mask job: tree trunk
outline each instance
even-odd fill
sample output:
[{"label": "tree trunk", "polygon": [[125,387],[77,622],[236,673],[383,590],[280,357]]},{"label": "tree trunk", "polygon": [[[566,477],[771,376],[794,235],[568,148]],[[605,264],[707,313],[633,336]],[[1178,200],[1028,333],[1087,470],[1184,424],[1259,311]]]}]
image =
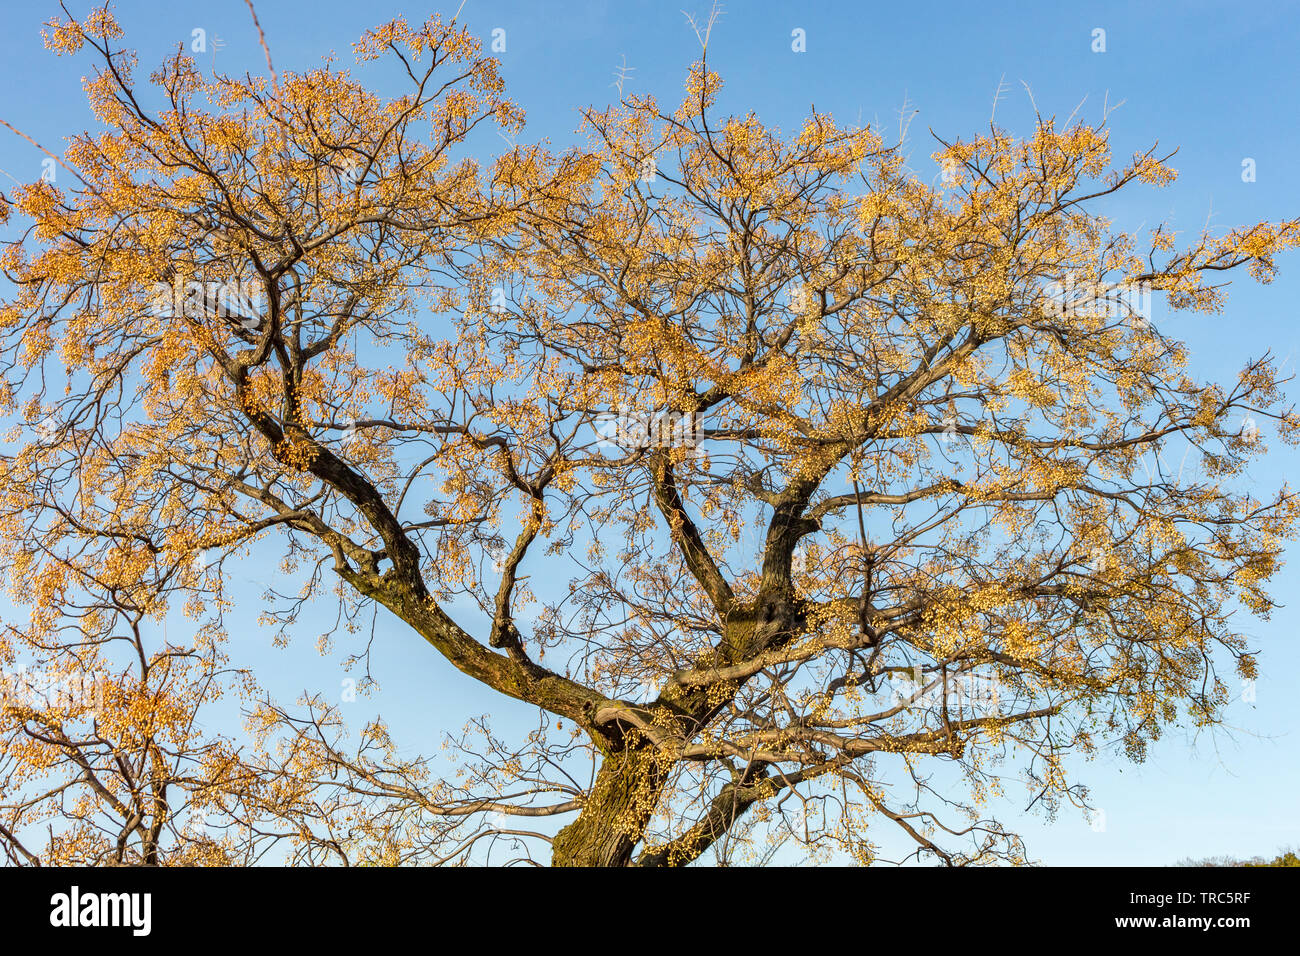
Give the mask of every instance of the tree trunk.
[{"label": "tree trunk", "polygon": [[633,850],[642,837],[647,823],[662,790],[663,778],[652,746],[617,752],[606,757],[602,763],[592,791],[577,819],[559,831],[552,844],[552,866],[627,866],[630,862]]}]

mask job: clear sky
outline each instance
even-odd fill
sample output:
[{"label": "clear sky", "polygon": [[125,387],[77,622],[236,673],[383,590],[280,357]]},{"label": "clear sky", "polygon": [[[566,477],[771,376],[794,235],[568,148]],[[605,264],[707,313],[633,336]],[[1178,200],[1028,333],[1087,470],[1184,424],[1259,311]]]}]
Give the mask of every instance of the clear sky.
[{"label": "clear sky", "polygon": [[[1178,182],[1163,190],[1130,191],[1105,209],[1120,229],[1166,220],[1188,232],[1300,215],[1300,129],[1295,108],[1300,101],[1300,11],[1294,3],[1012,3],[748,2],[730,0],[710,42],[710,62],[728,85],[719,105],[792,130],[810,107],[897,132],[901,110],[919,110],[910,126],[910,164],[930,175],[931,130],[948,140],[986,130],[999,86],[998,123],[1021,135],[1031,129],[1034,103],[1043,115],[1100,117],[1105,105],[1123,104],[1110,117],[1113,150],[1120,159],[1151,144],[1177,149]],[[1268,621],[1240,621],[1262,654],[1255,699],[1234,702],[1227,731],[1197,739],[1170,733],[1140,767],[1102,757],[1081,771],[1106,819],[1100,830],[1070,810],[1050,825],[1012,805],[998,808],[1003,820],[1026,835],[1031,857],[1050,864],[1168,864],[1187,856],[1267,854],[1300,842],[1300,617],[1295,608],[1300,565],[1300,543],[1273,586],[1285,606]],[[680,9],[707,18],[707,0],[648,2],[465,0],[460,19],[487,43],[502,28],[506,49],[499,54],[509,94],[529,115],[523,140],[546,138],[559,147],[573,141],[577,107],[609,103],[615,70],[626,64],[625,92],[650,93],[673,103],[699,46]],[[373,663],[383,691],[355,704],[358,719],[381,710],[410,749],[434,751],[441,733],[486,710],[509,722],[513,706],[464,678],[390,617],[378,626]],[[91,120],[79,85],[87,62],[59,59],[43,50],[38,31],[58,5],[39,0],[0,6],[0,116],[54,151]],[[1270,349],[1295,368],[1300,356],[1296,323],[1300,254],[1281,257],[1281,275],[1270,287],[1236,276],[1225,312],[1217,316],[1154,313],[1156,325],[1189,343],[1195,374],[1227,382],[1247,359]],[[145,75],[196,29],[206,30],[208,64],[229,72],[264,69],[264,56],[243,0],[185,3],[124,0],[114,6]],[[262,0],[256,5],[278,69],[309,68],[332,50],[345,63],[359,33],[400,13],[415,23],[434,11],[453,15],[460,0],[433,5],[402,0]],[[312,621],[289,650],[277,649],[253,623],[268,569],[252,566],[230,569],[248,597],[235,638],[235,659],[257,669],[280,696],[339,687],[339,659],[316,657]],[[40,176],[42,153],[0,128],[0,169],[25,182]],[[1272,442],[1269,456],[1249,476],[1262,490],[1274,488],[1300,465],[1300,452]],[[806,35],[806,52],[791,50],[796,28]],[[1246,159],[1253,160],[1254,181],[1242,180]],[[90,5],[69,0],[69,10],[82,14]]]}]

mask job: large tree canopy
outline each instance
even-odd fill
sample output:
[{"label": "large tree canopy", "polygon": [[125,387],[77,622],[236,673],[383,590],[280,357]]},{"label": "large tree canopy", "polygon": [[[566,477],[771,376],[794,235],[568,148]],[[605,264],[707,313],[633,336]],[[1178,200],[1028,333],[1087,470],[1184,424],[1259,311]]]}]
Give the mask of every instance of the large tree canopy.
[{"label": "large tree canopy", "polygon": [[[6,299],[0,311],[1,402],[13,426],[0,459],[0,560],[12,601],[29,609],[3,624],[0,657],[83,692],[8,695],[0,720],[0,842],[15,863],[466,862],[491,839],[543,863],[616,865],[761,860],[786,841],[871,862],[897,826],[922,858],[956,864],[1025,860],[1022,842],[985,811],[990,796],[1016,789],[1047,810],[1088,796],[1066,773],[1068,755],[1118,745],[1136,760],[1169,724],[1214,725],[1228,698],[1228,671],[1252,677],[1255,658],[1230,619],[1237,608],[1268,615],[1267,585],[1297,518],[1292,493],[1256,498],[1234,480],[1263,447],[1256,418],[1289,442],[1297,429],[1266,354],[1227,385],[1198,382],[1145,303],[1217,313],[1226,269],[1270,279],[1276,254],[1300,240],[1300,219],[1178,239],[1165,225],[1139,236],[1116,231],[1096,211],[1105,197],[1175,176],[1155,150],[1113,162],[1104,123],[1039,121],[1025,140],[1000,130],[936,145],[937,181],[909,169],[901,144],[814,112],[793,135],[714,107],[722,83],[701,58],[673,109],[646,97],[583,113],[582,147],[514,146],[489,164],[470,159],[477,127],[522,128],[492,59],[456,24],[393,22],[362,37],[356,55],[404,78],[406,92],[386,100],[341,67],[252,77],[206,76],[180,52],[140,91],[107,10],[51,23],[47,41],[57,52],[99,57],[86,89],[100,128],[70,142],[60,175],[4,194]],[[224,573],[230,558],[276,555],[299,591],[266,596],[264,622],[288,636],[312,606],[334,605],[344,633],[377,608],[380,630],[424,643],[483,689],[536,707],[537,730],[511,741],[480,717],[454,743],[461,774],[400,748],[381,722],[352,735],[328,695],[277,703],[232,658],[224,622],[240,593]],[[248,737],[214,734],[200,718],[205,705],[231,693],[247,700]],[[194,619],[194,638],[166,644],[150,637],[170,608]]]}]

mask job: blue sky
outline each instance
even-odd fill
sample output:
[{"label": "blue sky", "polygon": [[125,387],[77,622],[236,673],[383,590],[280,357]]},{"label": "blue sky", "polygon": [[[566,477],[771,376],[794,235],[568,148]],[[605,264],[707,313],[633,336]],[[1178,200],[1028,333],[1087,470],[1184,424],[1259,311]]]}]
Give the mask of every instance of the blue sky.
[{"label": "blue sky", "polygon": [[[1163,190],[1136,192],[1105,208],[1119,229],[1165,220],[1188,232],[1300,215],[1300,130],[1295,111],[1300,98],[1300,10],[1292,3],[819,3],[730,1],[712,35],[709,60],[728,85],[719,105],[723,111],[754,111],[767,122],[792,130],[810,107],[897,131],[901,109],[919,110],[910,126],[910,165],[931,175],[929,128],[948,140],[986,129],[999,85],[998,123],[1020,134],[1030,130],[1034,103],[1042,114],[1099,119],[1105,104],[1124,104],[1110,116],[1113,150],[1120,159],[1157,141],[1177,153],[1178,182]],[[1011,805],[999,809],[1007,823],[1026,835],[1032,857],[1050,864],[1167,864],[1187,856],[1264,854],[1300,842],[1300,695],[1294,691],[1300,668],[1297,610],[1286,606],[1269,621],[1240,621],[1262,654],[1255,700],[1234,703],[1224,732],[1195,739],[1171,732],[1140,766],[1101,758],[1081,771],[1106,819],[1100,832],[1072,810],[1049,825]],[[466,0],[460,19],[487,42],[495,28],[506,30],[501,62],[509,94],[528,114],[524,140],[546,138],[561,147],[572,141],[579,106],[607,104],[616,67],[632,66],[624,89],[674,102],[699,45],[679,8],[707,17],[703,1],[546,3]],[[509,721],[514,706],[478,689],[393,620],[380,620],[373,661],[384,691],[356,708],[384,711],[411,749],[434,750],[441,730],[458,728],[471,715],[491,710]],[[1228,381],[1247,359],[1270,349],[1296,367],[1300,359],[1295,303],[1300,292],[1300,254],[1281,258],[1281,276],[1268,287],[1237,276],[1221,316],[1154,314],[1157,325],[1188,343],[1198,376]],[[43,50],[38,31],[56,3],[7,4],[0,12],[0,116],[53,150],[91,121],[79,85],[86,61],[59,60]],[[115,7],[144,75],[197,28],[207,31],[210,62],[229,72],[264,69],[263,54],[243,0],[183,4],[126,1]],[[454,13],[459,0],[434,6],[385,1],[262,2],[256,5],[278,69],[310,68],[331,50],[350,61],[350,45],[362,31],[400,13],[417,22],[430,12]],[[265,568],[230,568],[251,603],[236,634],[240,659],[263,672],[274,691],[288,698],[306,688],[338,688],[338,658],[316,658],[310,621],[291,650],[277,650],[253,623]],[[41,153],[0,129],[0,168],[24,182],[40,175]],[[1294,471],[1300,452],[1273,442],[1269,456],[1249,476],[1261,491],[1273,488]],[[1300,562],[1293,560],[1275,581],[1274,595],[1291,606],[1300,580]],[[791,31],[806,31],[806,53],[791,51]],[[1255,182],[1242,182],[1242,162],[1254,159]],[[1093,52],[1097,29],[1105,30],[1105,52]]]}]

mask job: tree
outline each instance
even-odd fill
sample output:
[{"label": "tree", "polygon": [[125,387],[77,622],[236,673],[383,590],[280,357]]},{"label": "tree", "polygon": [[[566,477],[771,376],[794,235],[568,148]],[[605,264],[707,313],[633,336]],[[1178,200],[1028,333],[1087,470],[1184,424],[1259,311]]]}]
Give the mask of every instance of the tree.
[{"label": "tree", "polygon": [[1187,867],[1295,867],[1300,866],[1300,858],[1292,849],[1279,853],[1276,857],[1270,860],[1260,856],[1244,859],[1223,855],[1199,859],[1185,858],[1176,865]]},{"label": "tree", "polygon": [[[63,160],[77,184],[32,183],[4,198],[29,223],[2,257],[15,292],[0,313],[11,446],[0,460],[0,532],[9,589],[31,614],[6,626],[0,654],[60,680],[94,678],[95,694],[11,695],[0,728],[0,835],[12,861],[132,862],[464,862],[487,838],[561,865],[763,860],[785,841],[869,863],[882,855],[872,824],[898,825],[922,858],[956,865],[1027,859],[1020,839],[982,809],[1017,767],[1035,805],[1087,804],[1087,790],[1066,776],[1068,755],[1116,745],[1137,760],[1169,724],[1215,725],[1229,696],[1222,668],[1253,678],[1256,660],[1230,621],[1238,604],[1261,617],[1297,508],[1289,489],[1256,499],[1233,481],[1265,447],[1256,418],[1293,443],[1297,425],[1267,354],[1226,387],[1189,378],[1184,348],[1143,313],[1151,294],[1175,310],[1219,311],[1222,272],[1244,266],[1263,282],[1300,235],[1299,219],[1176,240],[1166,225],[1143,237],[1114,231],[1094,210],[1104,197],[1175,176],[1154,149],[1113,165],[1105,126],[1040,119],[1027,140],[1001,130],[936,146],[943,182],[929,186],[875,130],[841,126],[817,111],[790,137],[749,116],[715,117],[720,81],[701,56],[671,113],[647,97],[584,113],[585,147],[514,146],[485,167],[463,157],[477,126],[522,127],[492,61],[456,24],[393,22],[362,37],[357,56],[398,70],[410,90],[383,100],[338,67],[250,78],[206,77],[180,52],[152,77],[163,104],[148,110],[108,10],[52,22],[47,43],[65,55],[87,50],[103,64],[86,88],[102,130],[73,140]],[[318,694],[281,706],[227,659],[224,561],[274,552],[301,590],[268,597],[264,620],[289,635],[307,607],[336,600],[344,632],[378,611],[378,627],[421,638],[467,678],[537,709],[538,729],[511,743],[480,718],[455,737],[464,774],[443,778],[429,759],[404,757],[380,723],[351,743],[337,704]],[[202,705],[232,692],[249,701],[248,740],[203,732]],[[169,607],[197,620],[184,646],[149,641]],[[483,610],[473,621],[448,609],[467,600]]]}]

